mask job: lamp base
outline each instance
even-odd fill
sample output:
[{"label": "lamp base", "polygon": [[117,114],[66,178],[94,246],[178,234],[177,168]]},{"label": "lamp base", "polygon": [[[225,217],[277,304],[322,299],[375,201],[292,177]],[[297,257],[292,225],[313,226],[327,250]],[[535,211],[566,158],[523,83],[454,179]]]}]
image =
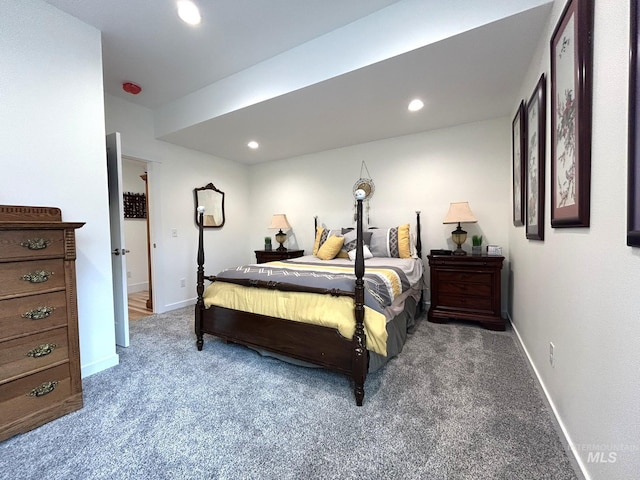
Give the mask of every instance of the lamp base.
[{"label": "lamp base", "polygon": [[467,255],[467,252],[462,249],[459,245],[457,249],[453,251],[452,255],[457,256],[463,256]]},{"label": "lamp base", "polygon": [[275,236],[276,240],[280,244],[276,251],[283,252],[287,251],[287,247],[286,249],[283,244],[286,240],[286,233],[282,232],[282,230],[280,230]]}]

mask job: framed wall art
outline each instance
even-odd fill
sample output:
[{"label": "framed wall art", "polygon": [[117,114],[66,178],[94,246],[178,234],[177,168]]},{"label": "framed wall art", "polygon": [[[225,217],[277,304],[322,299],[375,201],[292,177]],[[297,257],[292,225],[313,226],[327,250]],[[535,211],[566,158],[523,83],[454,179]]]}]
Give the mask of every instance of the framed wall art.
[{"label": "framed wall art", "polygon": [[550,41],[551,58],[551,227],[588,227],[590,220],[592,74],[593,6],[594,0],[568,0]]},{"label": "framed wall art", "polygon": [[525,175],[526,181],[526,239],[544,240],[545,170],[546,88],[546,75],[542,74],[526,107],[526,154],[525,159],[526,171]]},{"label": "framed wall art", "polygon": [[640,69],[638,58],[639,44],[640,42],[638,28],[640,21],[637,0],[631,0],[630,43],[629,111],[628,154],[628,170],[627,229],[627,245],[640,248],[640,160],[638,156],[640,152],[640,108],[640,93],[639,89]]},{"label": "framed wall art", "polygon": [[525,170],[524,166],[525,150],[525,105],[523,100],[520,104],[512,122],[512,160],[513,182],[513,222],[514,226],[524,226],[524,221],[525,182],[524,174]]}]

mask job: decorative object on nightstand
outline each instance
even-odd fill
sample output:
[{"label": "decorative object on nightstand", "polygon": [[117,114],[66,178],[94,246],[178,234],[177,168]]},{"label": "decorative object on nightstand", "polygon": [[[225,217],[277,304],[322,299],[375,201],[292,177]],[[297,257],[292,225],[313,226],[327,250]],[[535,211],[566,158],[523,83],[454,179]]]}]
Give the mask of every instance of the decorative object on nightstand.
[{"label": "decorative object on nightstand", "polygon": [[272,250],[272,246],[271,237],[265,236],[264,241],[264,250],[266,251],[270,251]]},{"label": "decorative object on nightstand", "polygon": [[282,252],[287,250],[283,244],[286,240],[286,233],[283,232],[283,229],[287,230],[292,228],[288,222],[285,214],[274,214],[270,226],[267,228],[274,229],[279,229],[275,236],[280,245],[276,250]]},{"label": "decorative object on nightstand", "polygon": [[465,255],[468,253],[462,249],[462,244],[464,244],[467,238],[467,232],[461,229],[461,223],[476,223],[477,221],[470,208],[468,202],[452,202],[448,212],[442,224],[458,224],[456,229],[452,233],[452,239],[457,248],[453,253],[453,255]]},{"label": "decorative object on nightstand", "polygon": [[482,253],[482,244],[483,236],[481,235],[473,235],[472,238],[472,254],[475,255],[481,255]]}]

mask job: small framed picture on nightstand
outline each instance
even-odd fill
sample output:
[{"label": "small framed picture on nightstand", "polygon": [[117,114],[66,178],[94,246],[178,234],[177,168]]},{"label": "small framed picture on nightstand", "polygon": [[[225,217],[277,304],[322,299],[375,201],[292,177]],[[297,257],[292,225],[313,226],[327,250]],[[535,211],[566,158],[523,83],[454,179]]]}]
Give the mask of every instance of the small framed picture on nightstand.
[{"label": "small framed picture on nightstand", "polygon": [[487,253],[488,255],[501,256],[502,254],[502,247],[495,245],[488,245],[487,248]]}]

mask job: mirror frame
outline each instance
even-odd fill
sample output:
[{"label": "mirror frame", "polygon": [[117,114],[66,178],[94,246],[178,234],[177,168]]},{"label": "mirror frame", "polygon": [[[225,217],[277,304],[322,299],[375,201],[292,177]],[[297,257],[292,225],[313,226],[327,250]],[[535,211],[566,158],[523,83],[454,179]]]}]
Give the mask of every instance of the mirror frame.
[{"label": "mirror frame", "polygon": [[222,196],[221,206],[222,214],[222,220],[220,224],[216,225],[203,225],[203,228],[221,228],[225,223],[226,218],[225,213],[225,193],[214,186],[212,182],[203,187],[194,188],[195,214],[195,222],[197,226],[200,226],[197,209],[199,205],[198,198],[198,192],[207,190],[211,190],[218,193]]}]

